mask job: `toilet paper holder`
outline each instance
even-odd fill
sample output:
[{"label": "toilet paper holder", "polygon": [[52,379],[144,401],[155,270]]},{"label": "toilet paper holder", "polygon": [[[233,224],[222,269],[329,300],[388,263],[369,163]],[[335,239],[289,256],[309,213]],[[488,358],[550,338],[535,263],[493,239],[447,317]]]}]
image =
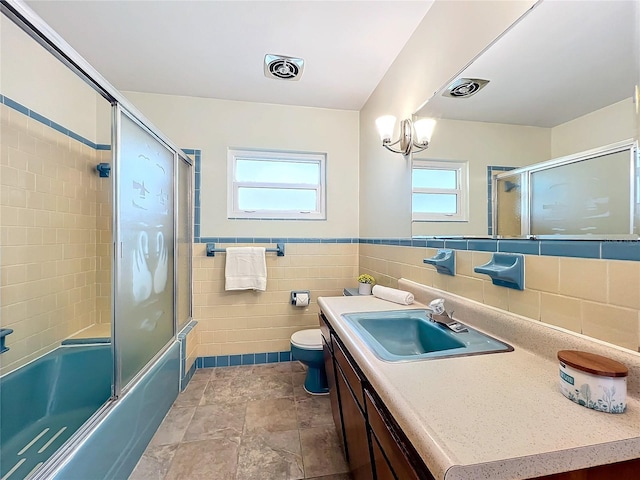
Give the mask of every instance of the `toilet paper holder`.
[{"label": "toilet paper holder", "polygon": [[291,303],[293,306],[297,306],[297,298],[299,294],[304,294],[308,296],[308,302],[310,305],[311,299],[310,290],[297,290],[295,291],[291,291]]}]

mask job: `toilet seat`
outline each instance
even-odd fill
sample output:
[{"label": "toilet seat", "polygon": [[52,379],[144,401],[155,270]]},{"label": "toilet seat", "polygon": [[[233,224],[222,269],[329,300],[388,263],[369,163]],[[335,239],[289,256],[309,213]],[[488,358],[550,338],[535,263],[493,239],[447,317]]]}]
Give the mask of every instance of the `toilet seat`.
[{"label": "toilet seat", "polygon": [[301,349],[308,350],[322,350],[322,337],[320,329],[306,329],[308,330],[303,330],[293,333],[291,337],[291,344],[296,347]]}]

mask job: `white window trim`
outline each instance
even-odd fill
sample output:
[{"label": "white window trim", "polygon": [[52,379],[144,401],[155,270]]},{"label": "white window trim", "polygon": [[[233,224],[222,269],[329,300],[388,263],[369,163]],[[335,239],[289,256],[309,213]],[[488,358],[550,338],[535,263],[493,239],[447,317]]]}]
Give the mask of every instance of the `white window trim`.
[{"label": "white window trim", "polygon": [[412,166],[412,176],[414,169],[445,170],[455,170],[457,179],[458,188],[454,189],[434,188],[414,188],[412,184],[412,200],[415,193],[430,194],[455,194],[457,199],[457,214],[446,214],[431,212],[414,212],[412,206],[412,220],[420,222],[434,221],[445,222],[464,222],[468,221],[468,191],[469,187],[468,182],[468,162],[456,161],[439,161],[423,159],[414,159]]},{"label": "white window trim", "polygon": [[[304,220],[326,220],[326,153],[305,153],[228,148],[227,180],[227,219],[233,219]],[[236,163],[237,159],[263,160],[289,162],[306,162],[320,165],[320,178],[318,184],[302,184],[255,182],[235,182]],[[316,190],[316,211],[280,210],[263,210],[247,211],[238,209],[237,192],[242,187],[294,189]]]}]

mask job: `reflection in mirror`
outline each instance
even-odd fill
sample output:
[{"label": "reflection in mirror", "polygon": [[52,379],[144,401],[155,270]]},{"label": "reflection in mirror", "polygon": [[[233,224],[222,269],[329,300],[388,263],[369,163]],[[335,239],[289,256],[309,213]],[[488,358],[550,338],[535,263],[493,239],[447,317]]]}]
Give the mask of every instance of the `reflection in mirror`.
[{"label": "reflection in mirror", "polygon": [[[570,2],[542,1],[532,9],[419,109],[416,116],[438,118],[438,125],[429,148],[415,158],[443,161],[467,161],[469,166],[469,218],[467,222],[454,223],[413,221],[412,229],[413,236],[482,236],[493,232],[491,222],[491,175],[505,169],[522,167],[637,138],[638,127],[633,97],[638,78],[638,50],[636,16],[638,2],[628,1],[605,2],[597,1]],[[525,192],[517,188],[500,188],[494,197],[509,204],[506,210],[497,212],[501,224],[500,235],[522,235],[517,206]],[[446,89],[461,78],[482,79],[490,81],[470,97],[451,97]],[[555,224],[552,231],[557,235],[574,235],[577,227]],[[615,175],[624,176],[627,185],[631,182],[628,166]]]}]

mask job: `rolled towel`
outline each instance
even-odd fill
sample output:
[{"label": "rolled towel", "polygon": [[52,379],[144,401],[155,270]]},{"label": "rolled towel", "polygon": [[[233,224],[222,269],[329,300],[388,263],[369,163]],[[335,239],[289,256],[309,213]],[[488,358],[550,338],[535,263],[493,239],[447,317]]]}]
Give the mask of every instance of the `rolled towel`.
[{"label": "rolled towel", "polygon": [[412,293],[405,291],[382,286],[378,285],[375,285],[372,290],[372,293],[375,297],[400,304],[407,305],[414,303],[414,296]]}]

